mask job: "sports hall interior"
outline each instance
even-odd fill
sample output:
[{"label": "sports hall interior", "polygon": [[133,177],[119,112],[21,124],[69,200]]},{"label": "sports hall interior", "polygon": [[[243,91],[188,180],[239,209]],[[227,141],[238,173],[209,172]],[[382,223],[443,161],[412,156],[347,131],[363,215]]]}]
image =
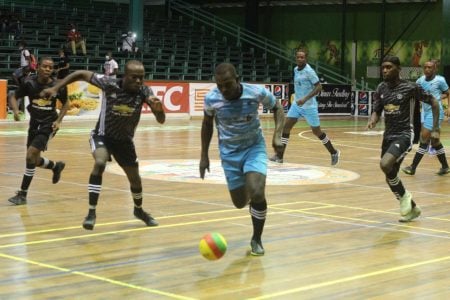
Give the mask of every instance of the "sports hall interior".
[{"label": "sports hall interior", "polygon": [[[143,185],[143,205],[161,225],[147,228],[132,215],[133,205],[127,180],[114,161],[107,165],[97,211],[97,225],[91,233],[80,226],[88,208],[88,179],[93,162],[88,143],[90,130],[95,126],[96,118],[66,118],[44,155],[67,163],[59,184],[52,184],[50,173],[38,168],[31,185],[28,205],[14,206],[6,200],[19,188],[25,165],[27,119],[15,123],[10,114],[0,122],[0,185],[3,198],[0,211],[0,299],[193,299],[450,299],[450,175],[436,176],[440,163],[431,153],[425,155],[414,176],[398,174],[424,213],[411,223],[399,223],[398,203],[387,186],[379,165],[383,124],[370,131],[366,129],[368,115],[349,114],[321,116],[321,126],[341,153],[339,165],[331,168],[329,154],[304,121],[299,121],[293,129],[283,164],[268,162],[267,200],[269,210],[262,239],[267,253],[259,258],[249,255],[252,226],[248,208],[238,210],[233,206],[221,169],[215,130],[210,149],[211,168],[203,181],[199,177],[201,115],[168,114],[165,124],[158,124],[151,115],[143,115],[135,135]],[[350,85],[353,91],[373,91],[381,79],[373,74],[381,55],[371,45],[385,44],[380,53],[403,53],[405,70],[414,70],[410,61],[417,45],[429,56],[439,60],[439,72],[450,82],[450,0],[287,0],[283,1],[131,0],[76,0],[0,0],[2,14],[11,13],[19,17],[23,25],[22,39],[37,57],[50,56],[56,60],[60,48],[65,45],[69,23],[74,23],[86,39],[87,55],[70,55],[70,71],[80,69],[101,72],[107,50],[112,52],[119,65],[119,78],[127,61],[136,58],[144,63],[148,83],[212,83],[216,64],[227,61],[235,65],[242,81],[265,84],[291,84],[295,48],[307,44],[324,50],[308,61],[328,84]],[[15,37],[3,32],[0,41],[0,77],[13,86],[11,74],[18,66],[20,55]],[[220,260],[208,261],[199,254],[199,240],[208,232],[220,232],[229,244],[225,254]],[[121,35],[134,27],[140,35],[137,54],[118,51]],[[269,112],[260,118],[269,156],[274,152],[270,144],[275,124]],[[450,146],[450,126],[446,115],[441,130],[441,141],[447,150]],[[341,49],[339,58],[331,58],[330,43]],[[415,145],[403,164],[412,162]]]}]

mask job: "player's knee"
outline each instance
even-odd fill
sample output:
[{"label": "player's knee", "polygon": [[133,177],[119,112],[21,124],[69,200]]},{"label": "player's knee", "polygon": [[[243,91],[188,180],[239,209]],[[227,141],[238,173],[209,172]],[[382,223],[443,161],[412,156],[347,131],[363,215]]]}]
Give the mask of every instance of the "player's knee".
[{"label": "player's knee", "polygon": [[264,202],[265,198],[265,195],[263,187],[260,188],[251,192],[250,195],[250,196],[252,203],[259,203]]},{"label": "player's knee", "polygon": [[101,159],[96,159],[94,165],[94,173],[101,175],[104,171],[106,167],[106,161],[105,161]]},{"label": "player's knee", "polygon": [[383,173],[387,175],[388,174],[389,174],[392,169],[392,166],[389,164],[383,161],[381,161],[380,164],[380,168],[383,172]]}]

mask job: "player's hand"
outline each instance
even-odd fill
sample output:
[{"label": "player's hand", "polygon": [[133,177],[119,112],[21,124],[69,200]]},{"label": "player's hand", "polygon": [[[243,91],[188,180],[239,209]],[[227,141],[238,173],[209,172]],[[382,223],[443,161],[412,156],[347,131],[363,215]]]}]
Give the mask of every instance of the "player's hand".
[{"label": "player's hand", "polygon": [[374,122],[374,121],[370,119],[368,122],[367,127],[366,125],[366,129],[370,130],[371,129],[372,129],[376,127],[376,122]]},{"label": "player's hand", "polygon": [[53,88],[48,88],[43,90],[40,93],[40,97],[47,99],[49,99],[57,96],[57,92],[58,91]]},{"label": "player's hand", "polygon": [[205,176],[205,170],[208,170],[208,174],[210,172],[210,168],[209,170],[210,165],[209,158],[201,158],[199,166],[200,176],[203,180]]},{"label": "player's hand", "polygon": [[165,114],[162,103],[161,102],[158,98],[154,96],[150,96],[147,100],[148,103],[158,123],[163,124],[165,121]]},{"label": "player's hand", "polygon": [[300,98],[297,102],[298,105],[301,106],[306,102],[306,99],[304,98]]},{"label": "player's hand", "polygon": [[158,98],[154,96],[150,96],[148,99],[148,102],[153,112],[162,112],[163,110],[163,106],[161,102]]}]

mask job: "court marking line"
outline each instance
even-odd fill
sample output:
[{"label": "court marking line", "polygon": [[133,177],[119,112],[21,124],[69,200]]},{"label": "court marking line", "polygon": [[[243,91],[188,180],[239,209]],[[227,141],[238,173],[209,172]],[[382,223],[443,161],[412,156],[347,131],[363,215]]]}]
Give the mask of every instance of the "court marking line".
[{"label": "court marking line", "polygon": [[250,298],[248,299],[255,300],[270,299],[276,297],[291,295],[295,293],[307,291],[322,288],[353,281],[386,274],[400,271],[426,265],[434,264],[450,260],[450,256],[446,256],[437,258],[400,266],[390,268],[382,269],[377,271],[365,273],[358,275],[341,278],[341,279],[326,281],[319,283],[312,284],[297,288],[281,291],[283,292],[273,293],[258,297]]},{"label": "court marking line", "polygon": [[[311,210],[331,208],[345,208],[351,210],[358,210],[383,214],[397,215],[397,213],[386,211],[362,208],[360,207],[355,207],[337,204],[325,203],[317,203],[310,201],[298,201],[294,202],[274,204],[268,206],[269,208],[278,209],[283,209],[279,206],[288,206],[298,204],[311,204],[316,205],[315,207],[296,209],[292,208],[287,211],[295,212]],[[0,238],[5,238],[19,236],[27,236],[35,234],[48,233],[77,229],[80,229],[80,226],[69,226],[69,227],[46,229],[34,231],[22,232],[0,235]],[[191,217],[203,215],[208,215],[220,213],[236,212],[235,208],[229,209],[192,213],[158,217],[158,219],[170,219],[186,217]],[[101,223],[96,224],[96,227],[115,225],[121,224],[136,223],[141,221],[136,219],[137,220],[131,220]],[[425,217],[425,219],[429,219],[443,221],[450,221],[447,219],[432,217]],[[338,218],[346,218],[335,215],[323,215]],[[387,223],[378,222],[381,224],[389,224]],[[137,228],[135,230],[140,230],[143,228]],[[360,219],[364,222],[368,220]],[[399,224],[394,224],[397,226],[402,226]],[[168,226],[170,225],[164,225],[158,227]],[[444,233],[450,233],[450,232],[444,231]],[[88,236],[92,236],[96,234],[91,234]],[[427,228],[419,228],[425,230]],[[428,230],[432,231],[435,229],[430,229]],[[118,231],[116,232],[120,233],[123,231]],[[274,214],[273,212],[268,214]],[[245,216],[241,216],[240,218]]]},{"label": "court marking line", "polygon": [[[399,224],[395,223],[385,222],[355,218],[340,216],[336,215],[324,214],[313,212],[304,211],[301,209],[293,209],[273,208],[276,209],[283,210],[290,213],[294,212],[298,212],[302,213],[307,214],[318,216],[331,218],[348,220],[353,221],[357,221],[375,224],[388,225],[390,225],[396,227],[402,227],[427,231],[439,233],[450,234],[450,231],[434,229],[430,228],[426,228],[415,226],[408,225],[404,224]],[[403,230],[398,230],[401,231],[405,231]],[[405,232],[409,232],[411,231],[407,231]],[[441,238],[445,238],[447,237],[443,237]]]},{"label": "court marking line", "polygon": [[[35,234],[48,233],[76,229],[80,229],[80,226],[71,226],[67,227],[47,229],[32,231],[13,233],[8,234],[0,235],[0,238],[5,238],[19,236],[26,236]],[[186,217],[191,217],[203,215],[207,215],[219,213],[236,212],[236,208],[232,209],[229,209],[210,211],[192,213],[158,217],[158,219],[168,219]],[[119,221],[113,222],[99,223],[95,225],[97,227],[113,225],[132,223],[140,222],[140,220],[133,220]],[[319,207],[307,208],[308,209],[318,209],[332,207],[335,205],[324,205]],[[275,205],[285,205],[285,203],[281,204],[269,205],[269,208]],[[299,204],[303,203],[307,203],[304,201],[294,202]],[[312,204],[321,205],[313,202],[309,202]]]},{"label": "court marking line", "polygon": [[[248,218],[248,214],[244,216],[239,216],[196,221],[162,225],[155,227],[144,227],[96,233],[57,238],[32,241],[21,243],[17,243],[1,245],[0,249],[48,243],[95,237],[96,236],[101,236],[119,234],[129,232],[134,232],[146,230],[153,230],[169,228],[181,226],[195,225],[222,221],[228,221],[246,218]],[[281,210],[281,212],[272,212],[267,215],[273,215],[287,213],[301,213],[309,215],[324,217],[326,221],[334,221],[326,218],[348,220],[376,224],[394,226],[399,231],[440,238],[447,238],[449,237],[432,235],[419,232],[406,231],[398,228],[410,228],[410,229],[450,234],[450,232],[446,231],[436,230],[428,228],[423,228],[415,226],[406,225],[391,223],[385,223],[378,221],[354,218],[346,217],[335,215],[317,213],[307,211],[311,208],[301,209],[287,209],[272,207],[272,208]],[[356,226],[360,226],[363,224],[351,224]],[[383,230],[385,229],[381,227],[375,227]]]},{"label": "court marking line", "polygon": [[[337,145],[347,147],[358,149],[361,149],[375,151],[381,151],[380,148],[382,146],[380,146],[377,148],[373,148],[358,146],[344,144],[338,143],[333,141],[333,145]],[[302,131],[298,133],[298,135],[300,138],[308,140],[312,142],[320,142],[320,140],[311,138],[304,136],[304,134],[309,133],[312,131],[310,130],[305,130],[307,131]],[[381,145],[381,143],[379,144]]]},{"label": "court marking line", "polygon": [[[52,242],[61,241],[71,240],[81,238],[81,239],[99,236],[119,234],[121,233],[132,232],[147,230],[151,230],[162,229],[181,226],[202,224],[223,221],[233,220],[237,219],[248,218],[248,215],[244,216],[241,216],[222,218],[205,220],[188,222],[171,224],[165,225],[161,225],[154,227],[144,227],[105,232],[88,234],[74,236],[68,237],[58,238],[43,240],[31,241],[29,242],[1,245],[0,248],[1,249],[20,246],[25,246]],[[273,214],[282,214],[280,213],[270,213]]]},{"label": "court marking line", "polygon": [[89,278],[120,286],[133,289],[138,290],[152,294],[155,294],[168,297],[173,299],[188,300],[193,300],[196,298],[192,298],[174,294],[154,289],[144,287],[104,277],[87,273],[59,267],[57,266],[39,262],[34,260],[26,259],[2,253],[0,253],[0,257],[29,264],[35,265],[42,268],[51,269],[67,273]]}]

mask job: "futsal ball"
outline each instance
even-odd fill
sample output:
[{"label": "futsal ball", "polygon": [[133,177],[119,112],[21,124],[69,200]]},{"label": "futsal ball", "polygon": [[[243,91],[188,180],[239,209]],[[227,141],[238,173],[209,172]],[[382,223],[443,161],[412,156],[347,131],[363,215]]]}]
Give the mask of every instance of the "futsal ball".
[{"label": "futsal ball", "polygon": [[217,260],[221,258],[225,253],[227,249],[227,243],[224,237],[219,233],[212,232],[214,233],[209,233],[203,236],[203,237],[200,241],[199,246],[199,250],[203,257],[209,260]]}]

